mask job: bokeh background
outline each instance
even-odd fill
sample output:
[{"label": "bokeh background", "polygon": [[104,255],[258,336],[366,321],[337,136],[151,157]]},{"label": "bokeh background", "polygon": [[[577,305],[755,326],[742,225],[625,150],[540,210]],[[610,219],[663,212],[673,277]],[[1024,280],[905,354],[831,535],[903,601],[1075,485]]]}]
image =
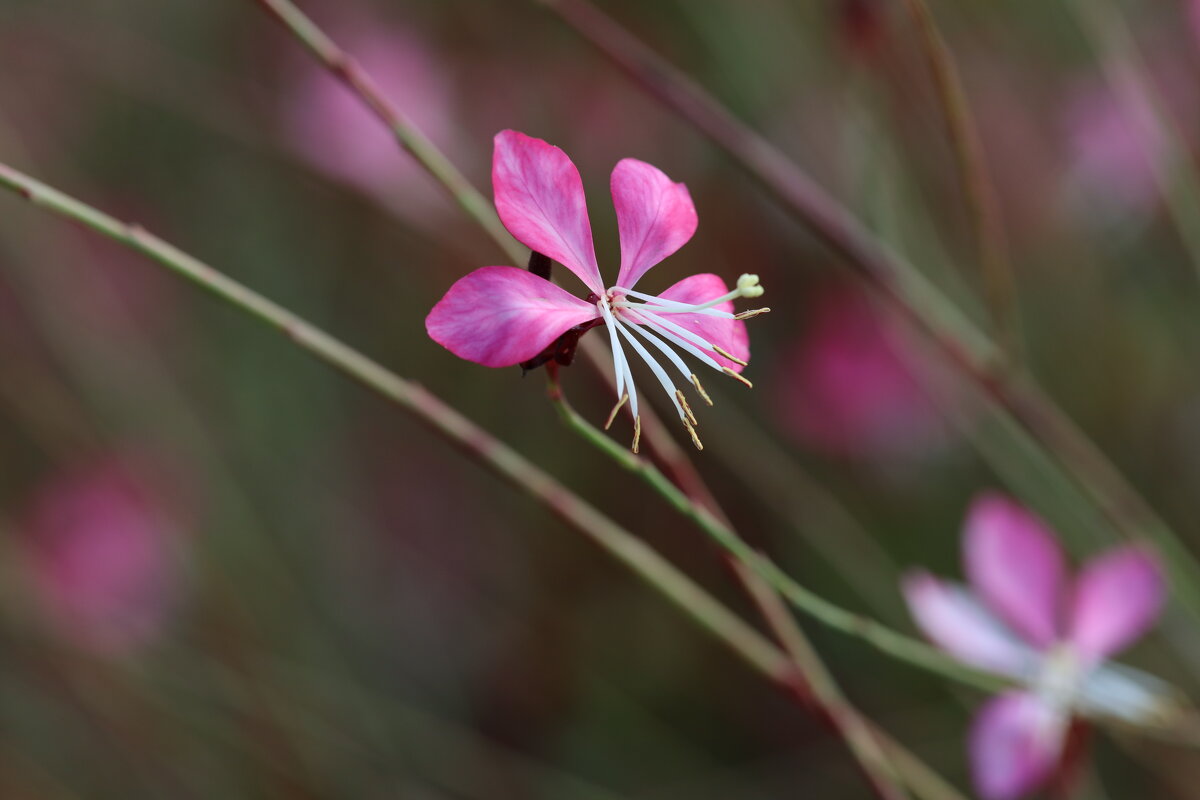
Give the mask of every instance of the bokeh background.
[{"label": "bokeh background", "polygon": [[[254,322],[118,246],[9,198],[0,209],[0,796],[18,798],[122,797],[689,798],[865,797],[867,789],[840,740],[590,544],[407,417]],[[622,156],[647,160],[689,186],[701,219],[696,239],[645,279],[656,290],[694,272],[761,274],[773,313],[751,323],[753,391],[708,380],[717,405],[700,419],[707,449],[694,458],[735,524],[809,588],[911,633],[895,580],[911,564],[957,576],[959,521],[973,495],[1001,487],[1022,495],[1083,555],[1114,540],[1081,495],[939,365],[794,221],[701,135],[650,100],[545,9],[523,0],[313,0],[302,5],[374,74],[385,91],[488,195],[492,135],[512,127],[564,147],[584,175],[600,261],[611,270],[618,256],[607,174]],[[252,0],[0,0],[0,159],[151,230],[303,315],[447,400],[649,541],[750,620],[754,613],[712,547],[684,520],[559,425],[544,396],[545,376],[469,365],[427,340],[423,316],[458,276],[504,259],[331,78]],[[1132,61],[1089,30],[1076,2],[934,2],[978,123],[1017,280],[1023,351],[1036,377],[1195,547],[1200,462],[1198,218],[1186,201],[1200,138],[1200,6],[1174,0],[1113,3],[1140,56]],[[971,224],[922,49],[902,3],[881,0],[605,2],[600,4],[776,143],[986,325]],[[805,622],[853,702],[964,788],[963,732],[976,697]],[[1196,758],[1169,746],[1097,737],[1079,797],[1196,797]],[[589,419],[602,421],[612,398],[583,363],[563,373],[567,394]],[[1187,660],[1152,637],[1129,660],[1194,690]]]}]

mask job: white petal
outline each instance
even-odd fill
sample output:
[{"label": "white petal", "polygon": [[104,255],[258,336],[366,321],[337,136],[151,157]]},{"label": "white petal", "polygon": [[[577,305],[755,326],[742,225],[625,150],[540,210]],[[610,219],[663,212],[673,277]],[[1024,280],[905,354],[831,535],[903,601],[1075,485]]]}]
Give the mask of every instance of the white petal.
[{"label": "white petal", "polygon": [[913,617],[926,636],[937,646],[966,663],[1026,681],[1031,680],[1039,655],[1012,633],[995,617],[962,585],[937,579],[924,572],[914,572],[906,576],[903,582],[903,591]]}]

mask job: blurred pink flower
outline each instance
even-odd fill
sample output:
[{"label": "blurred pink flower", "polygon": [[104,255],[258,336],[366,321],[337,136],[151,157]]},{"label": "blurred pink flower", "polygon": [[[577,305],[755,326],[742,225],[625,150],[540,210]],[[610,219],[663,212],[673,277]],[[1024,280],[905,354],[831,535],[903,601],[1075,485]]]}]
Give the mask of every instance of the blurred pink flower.
[{"label": "blurred pink flower", "polygon": [[[399,213],[424,221],[438,216],[451,208],[440,188],[401,147],[386,126],[348,89],[326,71],[306,64],[284,107],[284,124],[298,151],[320,170],[349,183],[374,196]],[[427,136],[442,148],[452,147],[455,133],[454,90],[446,68],[420,40],[407,32],[376,25],[339,35],[339,41],[372,78],[384,95]]]},{"label": "blurred pink flower", "polygon": [[913,363],[901,338],[892,334],[862,293],[843,288],[823,291],[812,307],[812,314],[791,354],[786,356],[778,402],[784,422],[798,438],[809,445],[839,456],[888,458],[919,455],[942,446],[948,439],[943,417],[912,373]]},{"label": "blurred pink flower", "polygon": [[1106,86],[1089,85],[1079,90],[1068,104],[1065,114],[1071,177],[1086,207],[1085,215],[1099,207],[1111,214],[1125,215],[1151,212],[1160,197],[1153,159],[1157,158],[1162,144],[1156,135],[1157,123],[1147,109],[1130,108]]},{"label": "blurred pink flower", "polygon": [[177,556],[177,522],[170,516],[163,498],[135,474],[129,462],[113,460],[55,478],[37,493],[23,527],[24,554],[30,586],[50,625],[65,639],[87,649],[115,656],[135,650],[156,638],[174,606],[181,572]]},{"label": "blurred pink flower", "polygon": [[1114,716],[1138,723],[1163,711],[1170,692],[1158,679],[1105,661],[1141,636],[1158,618],[1165,600],[1165,581],[1155,558],[1141,547],[1120,547],[1087,562],[1072,582],[1055,536],[1042,520],[1009,498],[990,494],[979,497],[971,506],[964,526],[964,560],[970,588],[935,578],[922,571],[910,573],[903,582],[905,598],[920,629],[939,647],[967,664],[1006,675],[1025,686],[999,695],[979,710],[970,732],[968,746],[976,788],[988,800],[1012,800],[1033,791],[1053,774],[1062,754],[1067,730],[1073,714]]},{"label": "blurred pink flower", "polygon": [[493,176],[496,208],[504,225],[521,243],[567,267],[593,292],[583,301],[532,272],[507,266],[482,267],[456,282],[428,315],[426,325],[430,337],[460,357],[493,368],[529,362],[545,352],[563,363],[557,343],[564,334],[606,324],[614,357],[619,408],[628,400],[635,420],[634,451],[640,429],[637,393],[621,339],[650,367],[698,447],[692,413],[683,396],[661,365],[631,331],[636,333],[671,362],[707,401],[696,376],[667,342],[691,354],[711,368],[749,384],[740,374],[749,356],[748,336],[742,318],[759,312],[732,313],[734,298],[761,296],[757,276],[743,275],[732,292],[716,274],[698,274],[680,281],[655,297],[632,288],[646,272],[683,246],[697,230],[697,216],[687,188],[648,163],[626,158],[612,172],[611,188],[617,215],[622,257],[616,285],[605,290],[597,262],[580,174],[567,155],[558,148],[515,131],[503,131],[495,137]]}]

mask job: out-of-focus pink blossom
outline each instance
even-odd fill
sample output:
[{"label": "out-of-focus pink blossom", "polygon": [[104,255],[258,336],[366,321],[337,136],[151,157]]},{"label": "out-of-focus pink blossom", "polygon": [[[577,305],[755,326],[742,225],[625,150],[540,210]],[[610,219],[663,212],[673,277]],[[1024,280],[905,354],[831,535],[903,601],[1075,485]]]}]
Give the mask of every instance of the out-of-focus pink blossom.
[{"label": "out-of-focus pink blossom", "polygon": [[820,293],[791,353],[785,354],[778,403],[784,423],[802,442],[837,456],[886,459],[915,456],[941,447],[947,441],[947,429],[939,411],[912,372],[913,364],[903,340],[888,329],[863,294],[843,288]]},{"label": "out-of-focus pink blossom", "polygon": [[[400,213],[423,221],[435,218],[450,208],[442,190],[400,146],[388,128],[346,87],[329,73],[306,62],[292,91],[287,94],[283,117],[286,131],[300,153],[319,169],[370,193]],[[452,149],[455,135],[454,89],[444,64],[414,34],[377,25],[366,29],[354,29],[339,36],[339,42],[370,75],[383,95],[426,135],[443,149]]]},{"label": "out-of-focus pink blossom", "polygon": [[922,571],[909,574],[903,582],[904,595],[919,627],[940,648],[968,664],[1005,675],[1023,685],[991,700],[977,713],[967,744],[977,790],[988,800],[1013,800],[1037,789],[1052,775],[1059,763],[1071,718],[1076,714],[1113,716],[1138,723],[1161,713],[1171,701],[1168,689],[1158,679],[1106,661],[1138,638],[1157,620],[1165,599],[1165,581],[1156,559],[1145,549],[1133,546],[1120,547],[1087,562],[1073,582],[1070,578],[1057,540],[1042,520],[1012,500],[998,495],[983,495],[972,504],[964,528],[964,558],[969,587],[938,579]]},{"label": "out-of-focus pink blossom", "polygon": [[635,420],[634,451],[640,428],[637,393],[622,339],[652,370],[697,446],[695,419],[683,395],[642,340],[680,371],[704,401],[708,399],[695,375],[670,345],[691,354],[711,368],[738,379],[749,358],[748,336],[742,318],[759,312],[733,313],[733,299],[762,295],[757,276],[741,275],[733,292],[716,274],[698,274],[684,279],[655,296],[632,289],[645,273],[683,246],[697,230],[697,215],[687,189],[650,164],[629,158],[619,161],[611,176],[611,191],[617,216],[622,258],[616,284],[605,290],[595,254],[581,176],[563,150],[515,131],[503,131],[495,137],[493,176],[496,207],[504,226],[522,243],[568,268],[592,291],[587,300],[581,300],[543,278],[525,270],[503,266],[482,267],[456,282],[428,315],[426,325],[430,337],[460,357],[493,368],[528,362],[547,352],[554,356],[560,336],[603,322],[607,327],[614,356],[618,407],[628,401]]},{"label": "out-of-focus pink blossom", "polygon": [[1153,160],[1159,157],[1163,145],[1156,132],[1158,123],[1148,108],[1131,107],[1106,86],[1089,85],[1079,90],[1067,106],[1065,114],[1070,175],[1080,203],[1085,205],[1085,214],[1100,209],[1110,215],[1123,216],[1152,211],[1160,195]]},{"label": "out-of-focus pink blossom", "polygon": [[175,607],[182,575],[178,559],[179,531],[168,502],[126,461],[112,460],[59,476],[40,489],[24,521],[21,540],[29,586],[48,623],[58,635],[78,646],[109,655],[128,654],[155,639]]}]

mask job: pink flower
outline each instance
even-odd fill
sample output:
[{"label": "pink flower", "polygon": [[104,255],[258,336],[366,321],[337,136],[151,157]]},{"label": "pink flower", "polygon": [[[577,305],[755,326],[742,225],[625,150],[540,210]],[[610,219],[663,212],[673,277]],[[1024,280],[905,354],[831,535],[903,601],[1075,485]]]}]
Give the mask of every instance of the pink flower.
[{"label": "pink flower", "polygon": [[24,561],[30,587],[47,620],[59,635],[83,648],[111,655],[128,653],[151,641],[160,631],[174,605],[179,573],[174,551],[176,528],[160,497],[124,463],[112,461],[60,477],[43,487],[36,497],[22,527]]},{"label": "pink flower", "polygon": [[1098,208],[1117,217],[1152,211],[1159,198],[1159,190],[1154,161],[1161,156],[1163,144],[1157,135],[1158,124],[1151,111],[1142,107],[1131,108],[1106,86],[1086,86],[1078,91],[1066,108],[1066,124],[1071,163],[1071,177],[1076,181],[1081,200],[1087,204],[1086,211],[1091,212]]},{"label": "pink flower", "polygon": [[[305,64],[302,76],[288,96],[282,113],[287,131],[301,155],[321,171],[361,188],[403,215],[428,220],[450,209],[442,191],[398,145],[392,133],[347,88],[326,71]],[[426,135],[443,146],[454,143],[455,120],[453,87],[447,78],[445,65],[416,37],[404,31],[361,25],[347,27],[340,39],[387,96],[399,106]]]},{"label": "pink flower", "polygon": [[653,166],[634,159],[622,159],[612,172],[611,189],[617,215],[622,257],[616,284],[605,290],[596,259],[581,178],[575,166],[561,149],[514,131],[503,131],[495,137],[493,179],[496,207],[504,226],[522,243],[568,268],[592,291],[587,300],[581,300],[536,274],[510,266],[481,267],[455,283],[426,318],[429,336],[460,357],[490,367],[504,367],[560,354],[559,342],[594,325],[606,324],[613,353],[618,402],[608,422],[627,401],[635,421],[633,449],[636,453],[639,433],[638,397],[624,344],[648,365],[698,447],[694,417],[681,391],[642,341],[661,354],[708,401],[698,378],[671,346],[687,352],[711,368],[749,384],[740,374],[750,354],[744,320],[767,309],[733,314],[733,299],[762,295],[757,276],[742,274],[732,292],[716,274],[698,274],[684,279],[656,296],[632,289],[646,272],[687,243],[697,227],[697,216],[687,189]]},{"label": "pink flower", "polygon": [[1165,600],[1165,582],[1156,560],[1141,547],[1123,546],[1089,561],[1072,582],[1055,536],[1042,520],[1015,502],[999,495],[984,495],[973,503],[964,526],[964,561],[971,588],[937,579],[922,571],[909,574],[902,583],[906,600],[919,627],[937,646],[966,663],[1010,677],[1024,686],[995,697],[978,712],[967,743],[978,792],[989,800],[1009,800],[1030,793],[1051,776],[1059,762],[1072,715],[1119,717],[1136,723],[1161,713],[1169,704],[1170,689],[1152,676],[1105,661],[1142,635],[1157,620]]},{"label": "pink flower", "polygon": [[904,341],[894,335],[860,292],[838,288],[821,294],[799,339],[789,355],[779,397],[781,417],[794,434],[806,444],[832,454],[849,457],[891,458],[918,455],[939,448],[948,440],[947,428],[939,411],[916,378]]}]

